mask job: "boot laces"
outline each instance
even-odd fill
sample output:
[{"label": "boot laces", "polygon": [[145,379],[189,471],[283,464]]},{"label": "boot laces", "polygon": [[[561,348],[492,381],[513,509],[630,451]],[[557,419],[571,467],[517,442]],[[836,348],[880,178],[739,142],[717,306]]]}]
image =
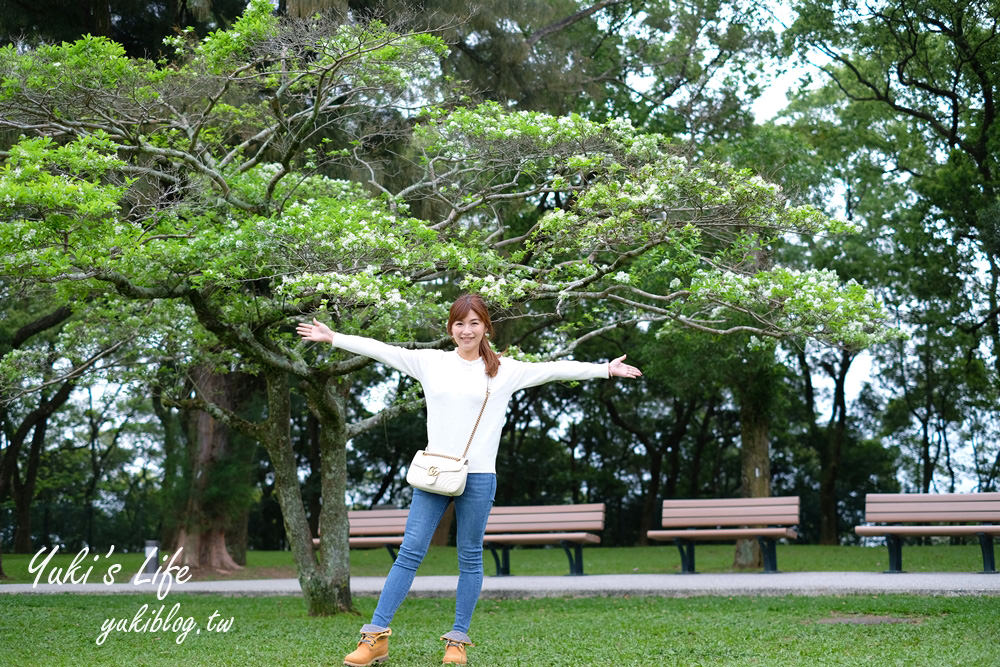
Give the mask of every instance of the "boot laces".
[{"label": "boot laces", "polygon": [[464,643],[456,640],[448,639],[446,642],[446,647],[455,647],[460,649],[464,649]]},{"label": "boot laces", "polygon": [[365,644],[371,648],[374,648],[374,645],[379,638],[386,633],[362,633],[362,637],[358,644]]}]

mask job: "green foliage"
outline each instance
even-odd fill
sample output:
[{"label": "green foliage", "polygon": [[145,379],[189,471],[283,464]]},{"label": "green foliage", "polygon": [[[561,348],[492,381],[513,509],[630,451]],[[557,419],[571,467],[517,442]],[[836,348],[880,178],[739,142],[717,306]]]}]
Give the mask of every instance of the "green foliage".
[{"label": "green foliage", "polygon": [[273,5],[267,0],[251,0],[243,14],[230,27],[212,32],[203,39],[197,50],[198,55],[204,58],[207,71],[217,74],[225,74],[242,65],[251,55],[253,50],[275,34],[278,20],[273,11]]},{"label": "green foliage", "polygon": [[[784,37],[788,53],[822,54],[826,85],[801,92],[788,113],[791,128],[815,147],[826,163],[825,172],[846,191],[846,212],[864,225],[867,247],[822,248],[824,258],[837,251],[839,271],[878,286],[885,302],[911,340],[875,349],[887,395],[882,402],[883,434],[901,448],[909,486],[929,490],[939,476],[950,487],[961,474],[962,442],[991,439],[998,384],[998,353],[996,291],[998,273],[988,214],[997,198],[996,120],[988,109],[996,88],[997,28],[1000,17],[995,3],[923,1],[882,5],[858,2],[830,3],[797,2],[798,17]],[[992,458],[977,445],[972,475],[983,488],[992,488],[995,466],[981,464]]]}]

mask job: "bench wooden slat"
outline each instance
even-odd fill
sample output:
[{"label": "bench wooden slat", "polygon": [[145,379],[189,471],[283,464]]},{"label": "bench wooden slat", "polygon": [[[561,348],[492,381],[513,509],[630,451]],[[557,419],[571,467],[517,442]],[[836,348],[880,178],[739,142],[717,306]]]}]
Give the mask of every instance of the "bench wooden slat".
[{"label": "bench wooden slat", "polygon": [[563,541],[597,544],[601,541],[599,536],[588,533],[574,532],[561,532],[559,533],[527,534],[487,534],[484,539],[484,543],[527,544],[548,544]]},{"label": "bench wooden slat", "polygon": [[756,514],[752,516],[716,516],[694,517],[664,517],[661,523],[662,527],[681,527],[688,526],[695,527],[769,525],[798,525],[798,516],[785,514]]},{"label": "bench wooden slat", "polygon": [[945,500],[953,503],[976,502],[985,501],[1000,502],[1000,492],[983,492],[981,493],[955,493],[951,494],[931,493],[902,493],[898,494],[888,493],[874,493],[866,494],[866,503],[895,502],[919,504],[926,501]]},{"label": "bench wooden slat", "polygon": [[536,523],[540,524],[553,523],[601,523],[604,519],[604,512],[590,512],[567,515],[561,515],[557,513],[520,515],[516,514],[510,514],[490,515],[488,525],[501,525],[507,523]]},{"label": "bench wooden slat", "polygon": [[348,522],[352,519],[359,519],[363,520],[372,519],[393,519],[401,517],[405,518],[410,515],[410,510],[406,509],[393,509],[389,510],[347,510],[347,516]]},{"label": "bench wooden slat", "polygon": [[366,517],[362,515],[349,515],[348,520],[350,524],[395,524],[404,523],[408,516],[408,510],[398,516],[374,516]]},{"label": "bench wooden slat", "polygon": [[603,503],[586,503],[588,504],[566,505],[532,505],[510,506],[494,506],[491,510],[491,515],[515,514],[524,515],[536,513],[549,514],[554,513],[571,515],[571,514],[584,512],[598,512],[603,513],[605,507]]},{"label": "bench wooden slat", "polygon": [[956,502],[943,500],[938,498],[933,500],[928,500],[922,503],[882,501],[875,503],[869,501],[866,505],[871,511],[908,512],[916,513],[946,511],[973,512],[995,512],[1000,505],[1000,501],[989,501],[981,500]]},{"label": "bench wooden slat", "polygon": [[712,506],[675,508],[663,507],[662,517],[666,518],[676,517],[683,518],[722,516],[731,516],[740,517],[745,516],[752,517],[762,514],[775,514],[783,516],[796,516],[798,511],[798,505],[781,506],[777,507],[769,505],[757,505],[753,507],[718,507]]},{"label": "bench wooden slat", "polygon": [[798,506],[754,506],[742,508],[696,507],[674,508],[664,508],[661,515],[665,518],[672,517],[684,518],[693,517],[727,516],[742,517],[751,517],[759,515],[777,515],[797,517],[798,511]]},{"label": "bench wooden slat", "polygon": [[387,544],[399,546],[403,540],[403,535],[397,536],[360,537],[353,537],[349,538],[349,545],[352,547],[379,547]]},{"label": "bench wooden slat", "polygon": [[552,521],[572,521],[601,520],[605,516],[604,512],[598,512],[576,513],[563,515],[557,512],[544,513],[546,514],[539,513],[519,514],[513,513],[495,514],[491,514],[489,518],[496,522],[501,522],[513,520],[524,521],[535,521],[539,522]]},{"label": "bench wooden slat", "polygon": [[855,526],[855,533],[861,536],[882,536],[889,535],[912,536],[968,536],[983,533],[991,535],[1000,535],[1000,525],[945,525],[931,526],[909,525],[879,525],[877,526]]},{"label": "bench wooden slat", "polygon": [[1000,507],[990,511],[969,512],[958,509],[951,511],[931,511],[927,512],[907,511],[874,511],[866,512],[866,521],[871,522],[921,522],[925,523],[944,522],[963,522],[978,521],[987,522],[1000,521]]},{"label": "bench wooden slat", "polygon": [[389,535],[402,534],[405,529],[405,525],[401,525],[395,530],[390,527],[368,527],[364,526],[358,527],[352,526],[348,535],[355,536],[376,536],[380,535],[384,536]]},{"label": "bench wooden slat", "polygon": [[353,527],[392,527],[405,526],[407,516],[395,518],[349,518],[349,526]]},{"label": "bench wooden slat", "polygon": [[541,524],[537,523],[519,523],[512,522],[500,524],[487,524],[486,534],[489,535],[496,533],[516,531],[529,532],[540,532],[563,531],[567,529],[586,530],[590,530],[599,531],[603,530],[603,522],[564,522],[558,523],[554,522]]},{"label": "bench wooden slat", "polygon": [[799,506],[799,496],[771,496],[770,497],[748,498],[717,498],[695,499],[668,499],[663,501],[663,508],[702,507],[735,508],[762,506]]},{"label": "bench wooden slat", "polygon": [[683,539],[703,541],[714,540],[740,539],[757,537],[794,539],[798,537],[798,533],[794,528],[784,527],[773,527],[769,528],[739,528],[706,530],[700,529],[674,530],[652,530],[647,532],[648,538],[660,541]]}]

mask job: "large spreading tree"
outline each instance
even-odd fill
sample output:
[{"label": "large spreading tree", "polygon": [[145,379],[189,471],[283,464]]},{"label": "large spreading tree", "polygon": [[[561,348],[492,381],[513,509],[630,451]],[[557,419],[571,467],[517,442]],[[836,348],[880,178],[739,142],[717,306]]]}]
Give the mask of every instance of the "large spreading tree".
[{"label": "large spreading tree", "polygon": [[[859,347],[887,337],[882,309],[865,289],[825,271],[795,271],[768,263],[767,247],[789,234],[835,234],[852,230],[810,208],[789,206],[776,186],[740,169],[696,159],[662,136],[637,133],[628,123],[507,111],[496,103],[469,107],[443,96],[438,74],[444,44],[430,33],[398,31],[379,21],[345,22],[320,18],[279,22],[267,1],[255,0],[232,27],[199,40],[174,38],[177,66],[129,58],[115,43],[97,37],[21,52],[12,47],[0,51],[0,125],[23,135],[4,153],[0,176],[0,273],[50,285],[65,299],[108,292],[130,301],[172,304],[187,331],[151,318],[145,342],[151,348],[181,334],[192,351],[190,363],[255,374],[266,387],[266,419],[251,422],[202,395],[198,406],[265,445],[274,468],[278,499],[310,614],[350,610],[346,497],[346,441],[420,401],[403,395],[375,416],[351,422],[346,408],[354,376],[369,360],[302,344],[293,334],[295,321],[318,316],[340,331],[360,333],[410,346],[442,346],[445,308],[458,289],[478,290],[509,318],[535,318],[548,325],[535,358],[565,355],[610,328],[654,322],[714,333],[746,332],[761,339],[794,336]],[[314,548],[289,430],[292,392],[302,395],[320,427],[321,507],[319,548]],[[508,225],[512,211],[526,224]]]}]

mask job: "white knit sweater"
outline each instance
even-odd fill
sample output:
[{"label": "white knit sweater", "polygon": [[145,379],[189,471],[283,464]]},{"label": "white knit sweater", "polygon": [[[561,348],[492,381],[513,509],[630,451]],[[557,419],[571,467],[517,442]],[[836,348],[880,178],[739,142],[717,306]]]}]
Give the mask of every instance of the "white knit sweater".
[{"label": "white knit sweater", "polygon": [[588,363],[565,360],[551,362],[529,363],[503,357],[496,377],[488,378],[483,360],[468,361],[461,358],[455,350],[410,350],[365,337],[336,333],[333,339],[334,346],[384,363],[418,380],[423,387],[427,409],[427,451],[457,456],[462,454],[486,394],[488,379],[490,394],[468,453],[470,473],[495,473],[495,463],[508,404],[513,393],[521,389],[557,380],[581,380],[607,378],[609,373],[608,363]]}]

